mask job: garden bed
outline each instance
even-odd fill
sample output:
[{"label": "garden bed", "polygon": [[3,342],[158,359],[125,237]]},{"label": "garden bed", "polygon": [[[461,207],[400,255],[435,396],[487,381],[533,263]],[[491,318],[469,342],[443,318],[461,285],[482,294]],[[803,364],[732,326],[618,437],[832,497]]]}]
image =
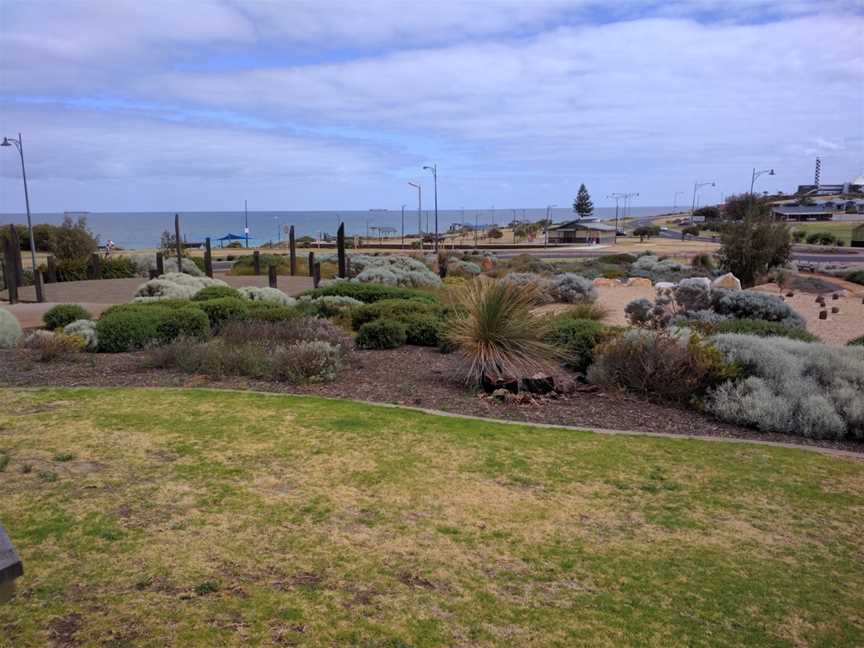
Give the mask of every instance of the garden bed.
[{"label": "garden bed", "polygon": [[[244,378],[213,379],[170,370],[145,368],[145,353],[89,354],[75,357],[72,361],[45,363],[36,361],[32,352],[25,350],[0,350],[0,364],[5,368],[0,377],[0,386],[40,387],[45,386],[192,386],[307,394],[397,404],[498,419],[644,432],[766,440],[864,452],[863,443],[810,439],[781,434],[763,433],[718,421],[689,409],[653,403],[623,392],[601,390],[593,386],[575,385],[573,392],[533,403],[504,404],[482,396],[459,380],[460,361],[457,355],[440,354],[437,350],[407,346],[395,350],[379,351],[356,351],[332,384],[296,385]],[[569,379],[565,374],[558,381]]]}]

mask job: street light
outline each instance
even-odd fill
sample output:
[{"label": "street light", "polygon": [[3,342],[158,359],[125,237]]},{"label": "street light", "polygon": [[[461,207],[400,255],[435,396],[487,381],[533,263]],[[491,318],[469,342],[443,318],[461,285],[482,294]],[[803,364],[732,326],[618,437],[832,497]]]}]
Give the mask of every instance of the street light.
[{"label": "street light", "polygon": [[715,187],[716,183],[712,181],[700,183],[698,180],[694,182],[692,205],[689,219],[689,223],[692,224],[693,220],[694,213],[696,206],[696,198],[698,190],[702,187],[707,186]]},{"label": "street light", "polygon": [[423,170],[428,170],[432,172],[434,181],[434,203],[435,219],[434,226],[435,224],[434,235],[435,235],[434,250],[438,252],[438,208],[437,185],[437,164],[433,164],[432,166],[423,166]]},{"label": "street light", "polygon": [[751,179],[751,184],[750,191],[751,197],[754,190],[754,186],[756,179],[762,175],[766,174],[772,176],[776,175],[773,169],[774,168],[770,169],[757,171],[756,168],[753,168]]},{"label": "street light", "polygon": [[544,247],[548,247],[548,229],[551,222],[551,209],[557,207],[557,204],[552,204],[546,206],[546,214],[544,224]]},{"label": "street light", "polygon": [[420,242],[420,249],[423,249],[422,215],[422,188],[420,184],[411,182],[408,182],[409,185],[417,189],[418,193],[418,208],[417,212],[418,218],[418,235]]},{"label": "street light", "polygon": [[401,210],[401,242],[400,249],[404,249],[405,227],[405,209],[406,205],[402,203]]},{"label": "street light", "polygon": [[36,292],[37,301],[42,302],[43,300],[42,286],[37,270],[35,241],[31,218],[31,214],[25,164],[24,159],[22,137],[21,132],[17,138],[4,137],[0,146],[4,147],[8,147],[14,144],[18,151],[20,156],[24,188],[27,219],[34,285]]}]

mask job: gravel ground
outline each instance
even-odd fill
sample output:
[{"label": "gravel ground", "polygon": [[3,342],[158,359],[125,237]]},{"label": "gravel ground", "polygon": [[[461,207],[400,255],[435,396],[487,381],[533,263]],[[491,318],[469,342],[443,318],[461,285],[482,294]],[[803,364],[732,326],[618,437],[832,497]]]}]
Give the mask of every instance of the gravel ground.
[{"label": "gravel ground", "polygon": [[557,384],[566,386],[566,392],[554,398],[536,398],[524,403],[502,404],[467,387],[460,379],[460,361],[457,355],[443,355],[434,350],[415,347],[405,347],[392,351],[356,351],[336,382],[324,385],[299,386],[246,379],[211,380],[207,377],[144,368],[144,354],[85,354],[71,361],[38,362],[27,350],[0,350],[0,387],[69,386],[167,386],[224,388],[319,395],[420,407],[462,414],[510,420],[636,431],[766,440],[864,452],[864,443],[819,441],[779,434],[766,434],[718,421],[688,409],[657,404],[626,394],[575,383],[566,375],[556,377]]}]

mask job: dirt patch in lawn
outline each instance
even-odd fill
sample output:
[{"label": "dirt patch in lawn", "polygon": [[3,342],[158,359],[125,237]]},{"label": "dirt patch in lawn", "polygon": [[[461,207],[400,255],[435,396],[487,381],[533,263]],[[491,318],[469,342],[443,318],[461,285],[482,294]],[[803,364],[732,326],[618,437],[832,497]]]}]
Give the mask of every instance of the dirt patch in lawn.
[{"label": "dirt patch in lawn", "polygon": [[[620,430],[765,440],[826,447],[864,452],[864,443],[808,439],[780,434],[764,433],[718,421],[693,410],[654,403],[623,392],[602,390],[592,386],[574,384],[572,392],[519,404],[503,404],[481,395],[461,381],[461,364],[458,355],[441,353],[432,349],[406,346],[392,351],[355,351],[335,383],[301,386],[242,378],[212,380],[207,377],[166,370],[144,368],[144,354],[86,354],[71,361],[37,362],[28,350],[0,350],[0,386],[30,387],[53,386],[69,387],[90,386],[115,387],[206,387],[317,395],[427,408],[460,414],[506,420]],[[562,373],[556,380],[572,382],[572,377]]]}]

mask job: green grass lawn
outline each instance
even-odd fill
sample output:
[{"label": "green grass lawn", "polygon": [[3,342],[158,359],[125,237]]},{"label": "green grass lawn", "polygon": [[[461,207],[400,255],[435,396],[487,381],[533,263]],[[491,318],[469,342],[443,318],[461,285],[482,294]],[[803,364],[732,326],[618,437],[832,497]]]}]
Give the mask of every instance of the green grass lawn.
[{"label": "green grass lawn", "polygon": [[0,607],[0,646],[416,646],[759,646],[864,646],[864,462],[759,445],[592,434],[435,416],[411,411],[312,398],[198,390],[54,389],[36,392],[0,390],[0,449],[9,459],[0,477],[0,516],[26,564],[15,600]]},{"label": "green grass lawn", "polygon": [[844,222],[840,221],[836,222],[829,221],[827,222],[789,222],[790,230],[803,230],[808,234],[816,232],[828,232],[836,236],[839,240],[843,240],[846,245],[850,244],[852,232],[853,228],[861,224],[861,221],[853,222]]}]

